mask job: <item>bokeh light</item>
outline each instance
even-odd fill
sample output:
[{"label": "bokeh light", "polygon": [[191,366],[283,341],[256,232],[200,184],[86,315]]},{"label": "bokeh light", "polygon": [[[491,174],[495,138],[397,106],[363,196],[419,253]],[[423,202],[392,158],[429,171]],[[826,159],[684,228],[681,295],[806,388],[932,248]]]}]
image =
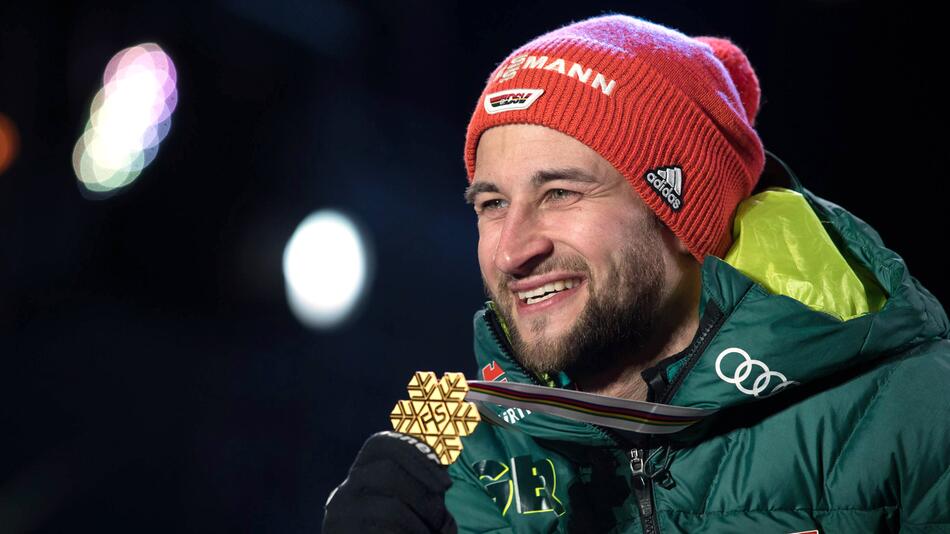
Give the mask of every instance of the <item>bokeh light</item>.
[{"label": "bokeh light", "polygon": [[334,210],[322,210],[312,214],[302,221],[288,242],[283,254],[283,267],[288,303],[295,316],[305,325],[312,328],[328,329],[338,326],[353,315],[366,290],[372,270],[372,254],[358,225],[349,216]]},{"label": "bokeh light", "polygon": [[19,137],[16,126],[12,120],[4,114],[0,113],[0,174],[6,171],[12,164],[18,154],[19,146]]},{"label": "bokeh light", "polygon": [[168,133],[171,123],[171,116],[177,104],[176,71],[170,58],[156,43],[146,43],[122,50],[111,59],[105,70],[102,87],[93,99],[84,133],[76,143],[73,154],[73,168],[82,186],[95,198],[106,196],[118,189],[130,184],[155,157],[160,143]]}]

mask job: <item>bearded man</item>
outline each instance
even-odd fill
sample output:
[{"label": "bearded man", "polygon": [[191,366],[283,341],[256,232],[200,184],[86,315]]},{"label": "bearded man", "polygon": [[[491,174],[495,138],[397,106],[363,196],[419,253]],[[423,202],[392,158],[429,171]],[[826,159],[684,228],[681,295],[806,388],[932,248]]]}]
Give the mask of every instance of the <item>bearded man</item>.
[{"label": "bearded man", "polygon": [[[461,455],[446,471],[419,455],[397,452],[393,432],[371,437],[327,507],[327,531],[510,532],[950,532],[950,395],[950,324],[943,308],[871,227],[839,206],[809,192],[782,161],[764,149],[754,126],[760,99],[758,80],[744,53],[726,38],[692,37],[638,18],[612,14],[575,23],[543,35],[516,50],[492,72],[469,124],[464,154],[469,184],[465,196],[477,214],[479,265],[489,302],[475,314],[475,355],[482,380],[546,386],[533,405],[571,406],[573,417],[504,406],[465,439]],[[597,398],[637,401],[646,430],[619,430],[596,422],[619,414]],[[673,408],[699,410],[703,416],[683,424],[664,416]],[[601,395],[586,404],[570,403],[571,391]]]}]

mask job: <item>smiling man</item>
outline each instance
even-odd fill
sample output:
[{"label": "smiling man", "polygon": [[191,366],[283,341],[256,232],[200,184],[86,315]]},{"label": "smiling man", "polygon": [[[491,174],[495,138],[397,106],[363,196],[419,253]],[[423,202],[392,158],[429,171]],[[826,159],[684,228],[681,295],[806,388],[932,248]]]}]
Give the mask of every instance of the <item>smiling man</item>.
[{"label": "smiling man", "polygon": [[[906,264],[866,222],[804,188],[787,166],[764,148],[754,127],[760,96],[759,83],[745,54],[726,38],[694,37],[633,17],[614,15],[584,20],[543,35],[512,52],[489,77],[468,126],[464,154],[468,183],[465,196],[477,214],[479,266],[488,301],[474,316],[474,345],[479,377],[509,395],[481,406],[483,421],[465,438],[459,458],[445,471],[402,442],[407,437],[383,432],[368,439],[327,510],[327,533],[372,531],[522,533],[950,532],[950,395],[950,322],[941,304],[910,273]],[[672,415],[677,409],[704,413],[683,424]],[[530,384],[533,411],[517,404],[529,396],[518,384]]]}]

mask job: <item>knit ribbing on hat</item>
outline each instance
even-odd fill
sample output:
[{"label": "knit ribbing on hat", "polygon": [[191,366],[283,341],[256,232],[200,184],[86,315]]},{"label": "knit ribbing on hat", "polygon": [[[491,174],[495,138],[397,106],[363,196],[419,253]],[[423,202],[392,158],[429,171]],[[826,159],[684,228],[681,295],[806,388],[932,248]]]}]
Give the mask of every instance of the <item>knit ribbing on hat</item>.
[{"label": "knit ribbing on hat", "polygon": [[[764,167],[764,148],[753,126],[760,96],[758,81],[747,59],[740,49],[724,38],[691,38],[675,30],[626,15],[612,15],[577,22],[546,34],[513,51],[491,74],[468,125],[464,157],[469,183],[474,180],[476,151],[481,133],[494,126],[522,123],[542,125],[570,135],[596,151],[623,175],[648,205],[701,263],[706,253],[723,257],[732,243],[731,223],[738,203],[751,193]],[[518,105],[487,111],[485,103],[486,96],[509,90],[535,96]],[[659,169],[680,168],[678,196],[671,178],[670,187],[655,186]]]}]

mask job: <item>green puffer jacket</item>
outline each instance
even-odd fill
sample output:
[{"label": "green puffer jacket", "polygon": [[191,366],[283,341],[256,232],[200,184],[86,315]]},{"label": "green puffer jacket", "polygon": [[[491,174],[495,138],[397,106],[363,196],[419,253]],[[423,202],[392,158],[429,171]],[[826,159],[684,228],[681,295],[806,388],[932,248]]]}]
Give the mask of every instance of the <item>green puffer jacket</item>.
[{"label": "green puffer jacket", "polygon": [[[464,450],[448,471],[454,481],[445,501],[461,532],[780,533],[950,532],[950,325],[943,307],[909,272],[901,257],[884,246],[876,231],[852,214],[804,189],[785,164],[770,153],[757,193],[737,210],[735,244],[725,259],[708,256],[702,266],[700,325],[691,346],[642,374],[651,387],[649,401],[719,411],[682,432],[665,437],[640,435],[517,408],[496,406],[504,427],[485,420],[463,442]],[[512,356],[506,328],[490,302],[475,315],[475,351],[480,379],[528,383],[575,389],[567,375],[533,377]],[[642,476],[632,476],[631,455],[646,459]]]}]

